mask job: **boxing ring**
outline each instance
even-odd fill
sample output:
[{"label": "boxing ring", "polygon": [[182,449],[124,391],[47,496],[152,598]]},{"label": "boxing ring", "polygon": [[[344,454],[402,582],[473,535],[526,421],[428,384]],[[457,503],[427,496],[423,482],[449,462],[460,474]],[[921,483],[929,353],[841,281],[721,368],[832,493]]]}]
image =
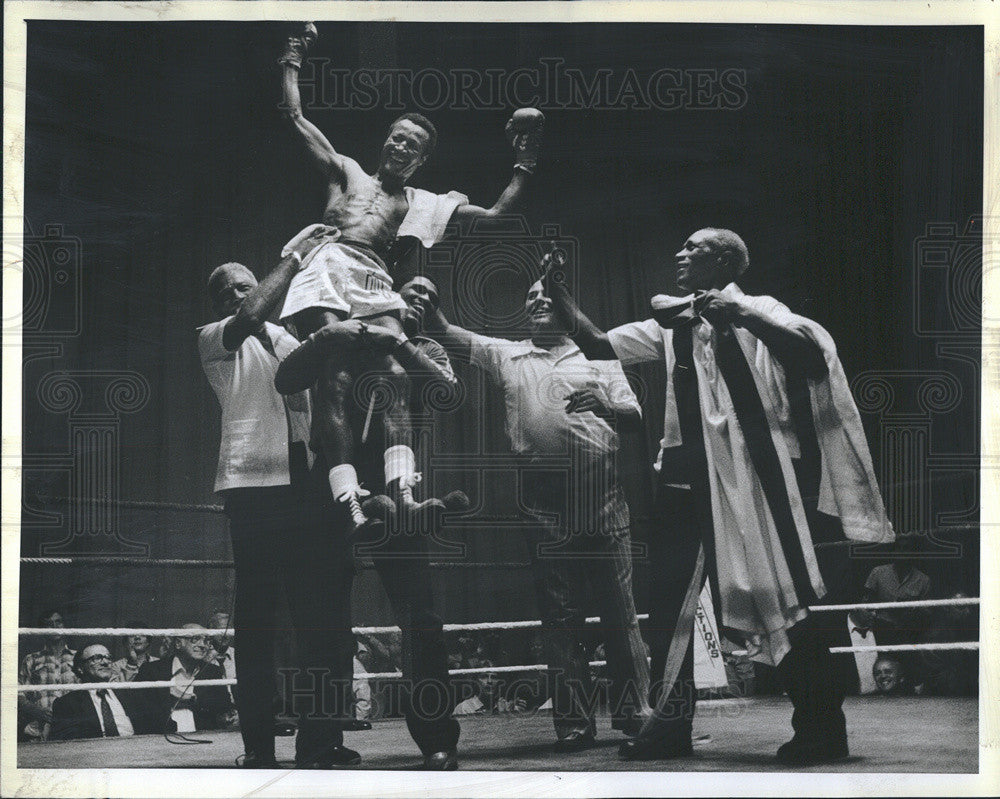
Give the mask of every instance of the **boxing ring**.
[{"label": "boxing ring", "polygon": [[[597,745],[579,752],[554,754],[551,713],[545,710],[461,715],[462,732],[459,747],[460,769],[487,771],[629,771],[784,772],[792,769],[774,762],[773,753],[790,735],[791,702],[779,695],[698,701],[694,724],[694,756],[660,761],[622,761],[617,754],[623,735],[612,731],[608,715],[597,715]],[[844,703],[851,754],[845,761],[795,769],[836,773],[902,772],[923,773],[976,773],[979,754],[979,702],[977,697],[849,696]],[[18,743],[17,767],[46,769],[105,768],[233,768],[244,747],[239,731],[208,730],[195,733],[203,746],[173,746],[160,735]],[[360,751],[364,762],[355,769],[402,770],[419,768],[422,761],[402,718],[373,719],[371,731],[345,732],[345,744]],[[230,560],[92,556],[21,557],[21,565],[34,567],[233,568]],[[180,637],[192,635],[192,628],[21,627],[18,636],[119,638],[127,636]],[[875,602],[811,606],[812,612],[965,606],[979,606],[979,597],[902,602]],[[832,653],[979,650],[978,641],[830,648]],[[116,691],[172,687],[174,682],[116,682],[18,685],[18,692],[112,688]],[[540,619],[443,625],[445,632],[522,630],[542,627]],[[452,677],[543,672],[545,663],[450,669]],[[222,512],[220,506],[126,501],[117,504],[138,509]],[[278,737],[275,744],[280,767],[294,768],[294,739]],[[433,568],[479,568],[527,564],[431,562]],[[399,632],[397,626],[353,627],[355,636]],[[355,679],[377,680],[403,677],[399,671],[355,673]],[[195,680],[188,685],[238,685],[237,679]],[[208,630],[208,634],[231,634],[231,630]],[[591,667],[603,667],[607,661],[594,660]]]}]

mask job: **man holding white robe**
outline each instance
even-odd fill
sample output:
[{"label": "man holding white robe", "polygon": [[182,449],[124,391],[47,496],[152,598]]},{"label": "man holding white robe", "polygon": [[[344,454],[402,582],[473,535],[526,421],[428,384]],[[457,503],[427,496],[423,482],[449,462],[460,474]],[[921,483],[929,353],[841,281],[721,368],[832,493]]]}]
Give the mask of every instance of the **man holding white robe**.
[{"label": "man holding white robe", "polygon": [[[710,575],[722,626],[762,643],[756,659],[778,667],[794,706],[792,724],[796,736],[777,750],[780,762],[803,765],[842,759],[848,752],[842,697],[824,631],[808,617],[807,607],[827,593],[813,551],[806,502],[816,503],[810,510],[837,517],[848,539],[876,542],[892,539],[858,414],[830,335],[815,322],[794,314],[772,297],[745,295],[734,282],[750,263],[745,243],[731,230],[704,229],[692,234],[676,257],[678,286],[692,296],[653,298],[653,318],[602,332],[577,310],[566,288],[546,276],[552,301],[577,333],[575,339],[588,358],[618,358],[625,364],[664,360],[667,373],[664,435],[656,467],[660,477],[656,508],[665,530],[650,543],[654,599],[651,617],[654,680],[662,673],[654,714],[636,739],[623,743],[620,753],[625,759],[646,760],[689,755],[695,702],[691,640],[692,622],[703,582]],[[818,454],[817,486],[800,486],[799,458],[807,448]]]}]

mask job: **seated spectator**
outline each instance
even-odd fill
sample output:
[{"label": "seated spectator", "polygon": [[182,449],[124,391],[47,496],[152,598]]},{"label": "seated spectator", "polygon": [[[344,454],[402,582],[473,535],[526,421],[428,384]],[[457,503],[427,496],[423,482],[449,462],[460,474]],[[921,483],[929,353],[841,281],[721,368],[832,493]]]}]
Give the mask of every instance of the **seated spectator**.
[{"label": "seated spectator", "polygon": [[913,691],[901,660],[889,654],[880,654],[872,667],[872,673],[878,695],[885,696],[896,696],[912,694]]},{"label": "seated spectator", "polygon": [[174,642],[172,637],[168,636],[165,636],[159,639],[157,646],[152,649],[157,659],[169,658],[173,656],[174,648]]},{"label": "seated spectator", "polygon": [[[373,714],[371,685],[366,677],[355,677],[352,683],[353,699],[353,719],[346,723],[344,729],[352,731],[360,731],[371,729],[370,720]],[[356,653],[353,658],[353,675],[364,675],[367,671],[363,658],[369,662],[370,649],[365,643],[358,641],[356,645]]]},{"label": "seated spectator", "polygon": [[[495,683],[490,674],[466,675],[458,684],[464,689],[463,695],[456,697],[455,715],[461,715],[492,711],[496,703],[497,695]],[[493,665],[486,656],[482,643],[470,635],[463,635],[459,637],[456,651],[449,653],[449,669],[462,669],[487,668]]]},{"label": "seated spectator", "polygon": [[192,635],[175,638],[173,655],[141,665],[136,677],[136,681],[173,681],[173,687],[149,689],[151,713],[157,730],[182,732],[229,727],[236,721],[236,713],[225,686],[190,686],[194,680],[223,679],[225,675],[222,667],[208,660],[209,642],[206,629],[196,624],[184,624],[183,628],[193,630]]},{"label": "seated spectator", "polygon": [[[19,667],[18,682],[23,685],[63,684],[77,682],[73,670],[74,651],[67,646],[64,636],[45,637],[43,648],[24,657]],[[51,708],[56,698],[66,691],[51,690],[34,692],[19,692],[17,713],[18,725],[18,740],[44,740],[48,735],[52,714]],[[64,627],[62,616],[57,610],[47,610],[38,618],[38,626],[60,629]]]},{"label": "seated spectator", "polygon": [[[215,611],[210,615],[208,627],[212,629],[225,631],[221,634],[215,635],[210,639],[210,648],[207,660],[221,667],[226,678],[237,679],[237,674],[235,662],[235,650],[233,646],[233,630],[230,614],[224,611]],[[238,686],[226,686],[231,701],[235,702],[235,690]]]},{"label": "seated spectator", "polygon": [[[917,537],[910,535],[897,537],[894,562],[873,568],[866,581],[862,598],[862,602],[893,602],[923,600],[929,597],[931,587],[929,577],[914,566],[914,559],[918,544]],[[925,628],[928,616],[925,609],[877,609],[871,626],[880,645],[915,643]]]},{"label": "seated spectator", "polygon": [[[144,712],[138,690],[89,689],[71,691],[55,699],[52,706],[52,720],[50,738],[56,740],[126,736],[157,731],[148,726],[150,715]],[[82,645],[73,658],[73,672],[82,683],[108,683],[115,676],[110,651],[103,645],[93,640]]]},{"label": "seated spectator", "polygon": [[[150,638],[145,635],[131,635],[126,637],[127,655],[112,664],[113,672],[120,681],[130,681],[134,679],[139,669],[144,663],[159,659],[150,655]],[[139,629],[151,627],[147,622],[136,622],[129,626]]]},{"label": "seated spectator", "polygon": [[[978,650],[925,650],[920,652],[922,665],[923,689],[921,693],[933,695],[975,695],[978,690]],[[929,626],[920,642],[924,643],[947,643],[979,641],[978,615],[973,606],[958,606],[945,606],[936,608]],[[967,598],[966,593],[958,592],[952,598]]]}]

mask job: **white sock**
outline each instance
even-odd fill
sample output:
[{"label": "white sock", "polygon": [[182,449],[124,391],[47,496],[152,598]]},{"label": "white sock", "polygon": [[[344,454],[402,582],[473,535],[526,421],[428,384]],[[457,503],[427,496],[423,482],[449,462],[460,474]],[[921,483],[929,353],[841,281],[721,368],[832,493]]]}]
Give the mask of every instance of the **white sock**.
[{"label": "white sock", "polygon": [[358,480],[355,468],[352,464],[341,464],[329,470],[329,481],[332,494],[335,500],[340,501],[344,501],[349,494],[357,494],[359,487]]},{"label": "white sock", "polygon": [[413,502],[412,487],[420,478],[415,469],[415,456],[411,448],[405,445],[397,445],[388,448],[384,454],[385,483],[387,487],[395,480],[399,480],[400,497],[406,501]]}]

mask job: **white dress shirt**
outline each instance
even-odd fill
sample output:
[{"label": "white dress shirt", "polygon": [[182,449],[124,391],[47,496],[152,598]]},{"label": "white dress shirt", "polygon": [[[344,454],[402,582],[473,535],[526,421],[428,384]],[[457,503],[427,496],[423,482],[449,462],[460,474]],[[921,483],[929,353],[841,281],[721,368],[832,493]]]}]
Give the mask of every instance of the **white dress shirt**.
[{"label": "white dress shirt", "polygon": [[[128,716],[113,690],[106,690],[106,696],[120,737],[134,736],[134,729]],[[101,699],[96,688],[88,691],[95,708],[103,736],[106,735],[104,720],[101,705]]]}]

